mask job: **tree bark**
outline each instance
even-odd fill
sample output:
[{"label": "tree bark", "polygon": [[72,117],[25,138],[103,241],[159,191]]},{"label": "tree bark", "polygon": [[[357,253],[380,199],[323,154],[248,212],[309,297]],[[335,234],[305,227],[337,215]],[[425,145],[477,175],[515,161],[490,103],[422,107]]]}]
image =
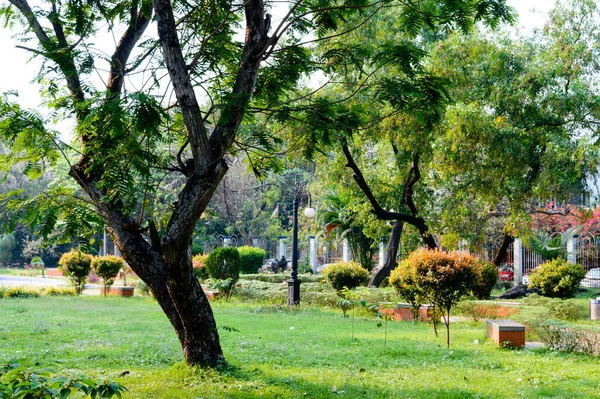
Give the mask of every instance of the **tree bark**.
[{"label": "tree bark", "polygon": [[396,220],[393,225],[386,252],[386,261],[382,267],[375,270],[368,284],[371,287],[379,287],[383,280],[390,275],[391,271],[397,266],[397,261],[396,261],[399,248],[400,240],[404,224],[404,222]]},{"label": "tree bark", "polygon": [[505,230],[503,236],[503,240],[494,257],[492,261],[495,265],[499,267],[505,260],[508,252],[508,248],[510,244],[514,242],[514,237],[512,236]]}]

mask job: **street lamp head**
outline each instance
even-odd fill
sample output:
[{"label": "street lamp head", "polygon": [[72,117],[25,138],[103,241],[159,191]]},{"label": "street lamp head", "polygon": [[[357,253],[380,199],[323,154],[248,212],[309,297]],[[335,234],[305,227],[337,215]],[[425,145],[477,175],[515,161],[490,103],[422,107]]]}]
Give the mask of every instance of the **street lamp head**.
[{"label": "street lamp head", "polygon": [[310,207],[306,207],[308,208],[305,208],[304,215],[308,218],[314,218],[316,213],[314,208]]}]

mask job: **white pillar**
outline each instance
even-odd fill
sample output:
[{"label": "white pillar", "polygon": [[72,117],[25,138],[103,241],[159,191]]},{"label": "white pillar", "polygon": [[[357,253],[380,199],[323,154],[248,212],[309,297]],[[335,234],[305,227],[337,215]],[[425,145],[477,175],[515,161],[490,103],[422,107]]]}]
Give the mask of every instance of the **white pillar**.
[{"label": "white pillar", "polygon": [[348,243],[346,239],[343,239],[343,255],[342,253],[343,259],[341,259],[345,262],[349,262],[351,259],[350,249]]},{"label": "white pillar", "polygon": [[121,255],[120,251],[116,245],[115,243],[114,246],[114,256],[121,257]]},{"label": "white pillar", "polygon": [[576,252],[577,244],[577,239],[576,237],[572,237],[567,240],[567,245],[566,243],[567,249],[567,262],[572,264],[576,264],[577,262],[577,256]]},{"label": "white pillar", "polygon": [[383,267],[386,261],[386,251],[385,244],[384,242],[380,242],[379,245],[379,256],[378,265],[379,267]]},{"label": "white pillar", "polygon": [[313,236],[309,236],[309,260],[310,266],[312,270],[315,275],[317,272],[317,241],[315,237]]},{"label": "white pillar", "polygon": [[103,243],[101,256],[106,256],[107,254],[108,236],[107,238],[106,228],[104,228],[103,233]]},{"label": "white pillar", "polygon": [[521,238],[515,238],[514,243],[514,262],[513,266],[514,280],[514,285],[516,286],[522,284],[523,257],[523,246]]},{"label": "white pillar", "polygon": [[259,245],[259,241],[258,237],[252,237],[252,243],[253,247],[258,247]]},{"label": "white pillar", "polygon": [[278,259],[280,259],[285,256],[286,256],[287,252],[285,241],[288,238],[285,236],[280,236],[279,239],[279,254]]},{"label": "white pillar", "polygon": [[231,237],[229,236],[224,236],[223,239],[223,247],[230,247],[231,245]]}]

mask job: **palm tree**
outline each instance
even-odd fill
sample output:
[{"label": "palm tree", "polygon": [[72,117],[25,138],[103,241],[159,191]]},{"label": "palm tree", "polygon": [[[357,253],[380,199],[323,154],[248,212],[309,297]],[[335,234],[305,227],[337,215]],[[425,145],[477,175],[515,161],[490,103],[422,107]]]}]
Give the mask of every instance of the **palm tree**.
[{"label": "palm tree", "polygon": [[339,241],[346,239],[350,248],[353,259],[358,259],[360,264],[368,270],[372,270],[373,266],[372,258],[374,247],[374,240],[365,235],[361,226],[356,223],[356,212],[351,209],[351,199],[349,195],[343,192],[335,192],[330,189],[324,199],[317,216],[320,225],[324,227],[323,235],[330,235],[332,231],[336,231],[336,239]]}]

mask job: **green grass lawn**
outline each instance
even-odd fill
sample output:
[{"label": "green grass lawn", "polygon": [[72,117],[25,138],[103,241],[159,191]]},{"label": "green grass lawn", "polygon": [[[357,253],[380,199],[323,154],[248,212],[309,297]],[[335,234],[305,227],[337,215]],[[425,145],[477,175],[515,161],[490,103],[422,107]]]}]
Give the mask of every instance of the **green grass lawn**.
[{"label": "green grass lawn", "polygon": [[384,328],[378,328],[374,319],[362,317],[355,320],[355,341],[352,337],[352,319],[342,319],[339,311],[312,309],[290,311],[277,307],[262,307],[247,303],[215,304],[214,308],[228,367],[221,371],[195,369],[183,365],[181,353],[175,334],[156,303],[148,298],[44,297],[32,299],[0,299],[0,362],[15,359],[28,366],[52,368],[60,373],[79,372],[94,377],[104,376],[118,381],[129,388],[127,398],[466,398],[600,398],[600,359],[583,355],[555,353],[544,350],[502,350],[484,339],[484,323],[465,322],[453,324],[451,334],[452,347],[448,350],[443,343],[443,332],[436,339],[430,325],[405,322],[388,322],[388,346],[384,348]]}]

